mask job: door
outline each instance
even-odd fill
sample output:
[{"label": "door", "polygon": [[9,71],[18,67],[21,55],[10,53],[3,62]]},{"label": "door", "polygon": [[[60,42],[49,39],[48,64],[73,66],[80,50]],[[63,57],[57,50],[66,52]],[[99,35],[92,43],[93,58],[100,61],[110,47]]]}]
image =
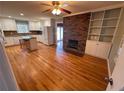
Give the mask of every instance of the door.
[{"label": "door", "polygon": [[124,36],[120,45],[120,47],[118,53],[118,57],[116,62],[115,67],[112,74],[111,78],[113,79],[113,83],[112,87],[109,83],[107,89],[108,90],[124,90],[124,71],[123,73],[124,69]]}]

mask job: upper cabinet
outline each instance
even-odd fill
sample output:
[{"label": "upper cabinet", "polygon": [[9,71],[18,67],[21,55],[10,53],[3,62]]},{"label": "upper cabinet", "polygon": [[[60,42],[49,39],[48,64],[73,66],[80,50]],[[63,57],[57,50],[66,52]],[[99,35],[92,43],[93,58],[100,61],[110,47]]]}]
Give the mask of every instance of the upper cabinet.
[{"label": "upper cabinet", "polygon": [[1,19],[1,23],[3,31],[4,30],[11,31],[15,31],[16,29],[16,23],[14,19]]},{"label": "upper cabinet", "polygon": [[41,30],[42,27],[41,26],[40,21],[29,21],[29,29],[32,30]]},{"label": "upper cabinet", "polygon": [[51,26],[51,20],[49,19],[45,20],[44,21],[44,26]]}]

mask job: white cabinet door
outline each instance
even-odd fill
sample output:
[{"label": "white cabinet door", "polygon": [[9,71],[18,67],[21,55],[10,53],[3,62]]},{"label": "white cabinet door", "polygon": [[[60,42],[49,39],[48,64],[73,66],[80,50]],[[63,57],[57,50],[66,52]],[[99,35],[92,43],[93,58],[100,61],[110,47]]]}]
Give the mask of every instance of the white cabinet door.
[{"label": "white cabinet door", "polygon": [[0,19],[0,31],[2,28],[2,23]]},{"label": "white cabinet door", "polygon": [[96,53],[97,41],[93,41],[87,40],[86,45],[85,53],[93,56],[96,56]]},{"label": "white cabinet door", "polygon": [[38,36],[36,35],[32,35],[32,37],[35,37],[38,42]]},{"label": "white cabinet door", "polygon": [[32,30],[40,30],[41,26],[40,28],[40,22],[35,22],[31,21],[33,22],[29,22],[29,29]]},{"label": "white cabinet door", "polygon": [[18,45],[19,43],[19,39],[21,39],[21,37],[13,37],[14,41],[14,45]]},{"label": "white cabinet door", "polygon": [[37,38],[39,42],[42,42],[42,35],[38,35]]},{"label": "white cabinet door", "polygon": [[40,42],[40,37],[41,36],[37,35],[37,41]]},{"label": "white cabinet door", "polygon": [[9,46],[14,45],[14,41],[13,37],[6,37],[5,40],[6,44],[5,42],[5,46]]},{"label": "white cabinet door", "polygon": [[40,30],[41,26],[40,28],[40,22],[36,22],[35,25],[35,30]]},{"label": "white cabinet door", "polygon": [[111,47],[111,43],[103,42],[93,41],[87,40],[86,46],[85,53],[93,56],[105,59],[109,58],[108,57],[109,52]]},{"label": "white cabinet door", "polygon": [[9,30],[7,31],[12,30],[16,30],[16,24],[15,20],[11,19],[2,19],[3,30]]},{"label": "white cabinet door", "polygon": [[97,46],[96,56],[101,58],[106,59],[108,58],[109,51],[111,47],[111,43],[103,42],[99,42]]},{"label": "white cabinet door", "polygon": [[34,30],[34,26],[33,22],[29,22],[29,28],[30,30]]}]

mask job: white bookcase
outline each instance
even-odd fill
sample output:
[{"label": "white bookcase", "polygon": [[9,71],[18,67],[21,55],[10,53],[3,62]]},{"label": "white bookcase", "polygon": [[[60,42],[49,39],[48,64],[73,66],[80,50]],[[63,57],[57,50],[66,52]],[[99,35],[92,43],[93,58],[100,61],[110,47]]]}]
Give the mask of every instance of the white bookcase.
[{"label": "white bookcase", "polygon": [[89,30],[88,40],[91,40],[105,42],[112,42],[113,37],[115,32],[116,32],[116,28],[118,28],[118,21],[120,18],[120,16],[121,8],[116,8],[118,9],[103,10],[105,11],[92,12],[91,15]]},{"label": "white bookcase", "polygon": [[[111,45],[115,35],[116,31],[117,31],[119,22],[122,9],[123,8],[117,8],[115,9],[104,10],[102,11],[92,12],[91,15],[89,27],[88,40],[87,39],[86,49],[85,53],[95,56],[106,59],[108,58],[109,52],[106,51],[110,51]],[[95,45],[95,47],[91,46],[93,47],[89,47],[89,45]],[[94,50],[94,53],[92,53],[89,51]],[[97,51],[102,51],[100,52]],[[108,53],[105,53],[106,52]]]}]

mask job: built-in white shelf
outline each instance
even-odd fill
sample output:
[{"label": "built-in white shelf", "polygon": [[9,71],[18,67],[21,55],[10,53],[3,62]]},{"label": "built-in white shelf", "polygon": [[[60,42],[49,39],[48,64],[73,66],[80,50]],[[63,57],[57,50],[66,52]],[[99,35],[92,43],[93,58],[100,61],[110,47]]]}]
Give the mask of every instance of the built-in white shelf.
[{"label": "built-in white shelf", "polygon": [[88,40],[93,40],[94,42],[94,40],[102,42],[112,42],[112,40],[116,31],[116,30],[118,27],[118,21],[120,18],[121,8],[117,8],[115,9],[105,10],[103,11],[93,12],[92,11],[90,20],[89,33]]},{"label": "built-in white shelf", "polygon": [[116,28],[116,26],[102,26],[102,28]]},{"label": "built-in white shelf", "polygon": [[112,37],[114,35],[110,34],[101,34],[101,36],[111,36]]},{"label": "built-in white shelf", "polygon": [[90,33],[92,34],[88,34],[91,35],[101,35],[96,33]]},{"label": "built-in white shelf", "polygon": [[92,26],[89,28],[102,28],[102,26]]},{"label": "built-in white shelf", "polygon": [[93,20],[89,20],[92,21],[101,21],[103,19],[91,19]]},{"label": "built-in white shelf", "polygon": [[114,17],[112,18],[105,18],[102,20],[118,20],[118,17]]}]

